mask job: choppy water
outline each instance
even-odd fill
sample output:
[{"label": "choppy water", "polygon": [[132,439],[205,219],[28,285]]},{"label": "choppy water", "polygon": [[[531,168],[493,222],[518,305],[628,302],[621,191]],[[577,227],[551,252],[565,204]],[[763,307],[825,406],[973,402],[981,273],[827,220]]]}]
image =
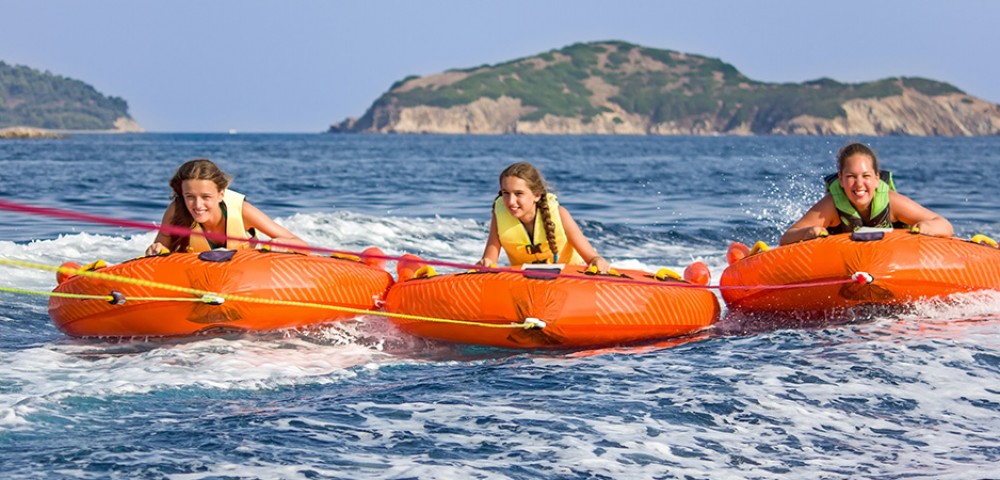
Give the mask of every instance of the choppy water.
[{"label": "choppy water", "polygon": [[[179,340],[96,341],[67,338],[52,326],[43,297],[0,292],[0,473],[5,478],[699,478],[1000,478],[994,467],[1000,456],[1000,294],[977,294],[835,325],[820,319],[804,328],[773,328],[636,347],[580,352],[513,352],[429,342],[402,334],[381,318],[370,317],[304,332]],[[233,188],[314,245],[357,251],[374,244],[390,254],[414,253],[437,260],[471,262],[481,254],[498,172],[510,162],[525,160],[538,164],[600,252],[617,266],[655,270],[704,260],[718,280],[730,241],[775,243],[781,231],[820,196],[820,178],[833,169],[833,154],[847,139],[798,137],[733,138],[198,135],[78,136],[66,141],[0,141],[0,199],[134,220],[158,222],[169,195],[166,181],[180,162],[199,156],[211,157],[236,178]],[[992,169],[1000,159],[1000,139],[869,138],[902,191],[953,221],[959,236],[1000,233]],[[154,234],[0,211],[0,257],[52,264],[101,258],[115,263],[139,255]],[[0,267],[0,286],[48,291],[56,284],[50,272]]]}]

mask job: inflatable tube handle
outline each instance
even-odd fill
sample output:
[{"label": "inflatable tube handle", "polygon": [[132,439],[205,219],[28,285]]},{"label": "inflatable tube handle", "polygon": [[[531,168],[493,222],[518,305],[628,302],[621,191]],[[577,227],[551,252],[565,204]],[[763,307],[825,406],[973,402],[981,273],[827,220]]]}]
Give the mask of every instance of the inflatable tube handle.
[{"label": "inflatable tube handle", "polygon": [[436,276],[437,274],[436,270],[432,266],[428,265],[424,265],[417,269],[414,273],[413,278],[428,278]]},{"label": "inflatable tube handle", "polygon": [[674,280],[681,281],[682,279],[681,275],[672,270],[665,268],[661,268],[654,274],[654,278],[661,281],[665,281],[669,278]]},{"label": "inflatable tube handle", "polygon": [[986,245],[990,246],[994,248],[998,248],[998,244],[997,241],[985,235],[981,234],[977,234],[970,239],[971,243],[976,243],[982,245]]},{"label": "inflatable tube handle", "polygon": [[763,241],[757,241],[752,247],[748,255],[749,256],[755,255],[755,254],[768,251],[771,248]]}]

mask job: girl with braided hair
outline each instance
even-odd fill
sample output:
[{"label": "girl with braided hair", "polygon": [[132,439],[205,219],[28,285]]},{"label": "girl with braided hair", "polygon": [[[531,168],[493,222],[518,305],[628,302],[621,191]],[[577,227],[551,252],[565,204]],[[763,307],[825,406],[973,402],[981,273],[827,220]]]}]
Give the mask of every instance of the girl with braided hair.
[{"label": "girl with braided hair", "polygon": [[607,273],[611,267],[590,244],[568,211],[558,204],[556,196],[547,192],[545,181],[540,172],[531,163],[519,162],[507,167],[499,176],[500,189],[494,204],[488,240],[482,257],[476,265],[495,267],[502,247],[513,266],[529,263],[560,263],[593,267],[602,273]]}]

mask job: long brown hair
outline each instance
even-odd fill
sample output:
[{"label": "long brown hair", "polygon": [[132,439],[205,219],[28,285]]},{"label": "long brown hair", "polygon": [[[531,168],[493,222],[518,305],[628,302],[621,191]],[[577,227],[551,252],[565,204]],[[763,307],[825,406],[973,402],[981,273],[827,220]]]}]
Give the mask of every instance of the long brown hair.
[{"label": "long brown hair", "polygon": [[541,213],[547,241],[553,256],[553,261],[556,261],[559,253],[555,233],[555,224],[552,219],[552,214],[549,209],[549,205],[547,201],[547,187],[545,179],[535,166],[526,162],[518,162],[509,166],[502,171],[499,177],[500,182],[507,177],[516,177],[524,180],[529,189],[536,195],[540,197],[536,204],[537,211]]},{"label": "long brown hair", "polygon": [[[210,180],[218,187],[219,191],[226,189],[232,179],[210,160],[203,158],[187,161],[180,166],[168,183],[173,191],[173,216],[169,223],[176,226],[189,227],[195,222],[184,201],[182,187],[183,182],[187,180]],[[185,252],[190,244],[190,237],[186,235],[177,235],[171,234],[168,247],[171,251],[180,252]]]}]

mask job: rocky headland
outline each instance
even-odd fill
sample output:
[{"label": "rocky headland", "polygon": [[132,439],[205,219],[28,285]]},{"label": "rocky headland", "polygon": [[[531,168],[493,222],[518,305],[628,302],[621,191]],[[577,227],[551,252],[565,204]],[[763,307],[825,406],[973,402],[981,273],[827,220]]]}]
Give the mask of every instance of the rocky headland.
[{"label": "rocky headland", "polygon": [[898,77],[848,85],[828,78],[801,83],[768,83],[749,79],[731,65],[713,58],[612,41],[579,44],[499,64],[406,78],[395,83],[359,118],[350,118],[330,127],[329,132],[472,134],[523,134],[752,135],[756,134],[962,136],[1000,135],[1000,105],[976,98],[947,83],[922,78]]}]

